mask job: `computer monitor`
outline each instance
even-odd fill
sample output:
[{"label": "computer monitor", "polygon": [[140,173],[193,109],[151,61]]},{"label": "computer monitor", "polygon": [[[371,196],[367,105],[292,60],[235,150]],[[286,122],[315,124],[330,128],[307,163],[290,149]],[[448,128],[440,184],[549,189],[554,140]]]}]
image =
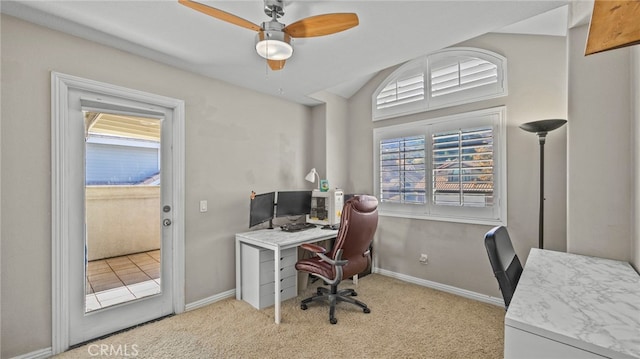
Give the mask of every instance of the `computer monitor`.
[{"label": "computer monitor", "polygon": [[302,215],[309,214],[311,209],[311,203],[312,191],[279,191],[277,196],[276,213],[276,217],[281,217]]},{"label": "computer monitor", "polygon": [[[250,204],[250,211],[249,228],[265,222],[272,220],[274,216],[275,196],[275,192],[270,192],[268,193],[258,194],[252,197]],[[269,228],[273,228],[271,221],[270,226]]]}]

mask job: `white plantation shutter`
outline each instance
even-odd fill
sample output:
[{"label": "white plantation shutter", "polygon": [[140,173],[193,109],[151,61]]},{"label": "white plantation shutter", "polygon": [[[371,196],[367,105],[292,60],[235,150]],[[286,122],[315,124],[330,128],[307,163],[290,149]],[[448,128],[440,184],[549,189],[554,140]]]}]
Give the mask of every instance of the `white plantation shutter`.
[{"label": "white plantation shutter", "polygon": [[453,63],[431,71],[431,96],[436,97],[464,91],[474,88],[497,83],[498,81],[497,66],[485,60],[474,58],[468,58],[466,59],[458,60]]},{"label": "white plantation shutter", "polygon": [[402,105],[417,101],[423,100],[425,92],[424,87],[424,76],[422,73],[415,76],[391,82],[380,91],[376,98],[376,109],[382,109]]},{"label": "white plantation shutter", "polygon": [[506,59],[498,54],[479,49],[459,49],[453,48],[434,53],[429,57],[427,93],[427,101],[430,109],[446,107],[479,101],[507,95],[506,78]]},{"label": "white plantation shutter", "polygon": [[432,199],[434,204],[441,205],[478,207],[489,207],[493,205],[493,187],[494,173],[493,150],[493,131],[491,127],[472,129],[462,129],[432,134]]},{"label": "white plantation shutter", "polygon": [[425,189],[426,168],[425,167],[425,136],[423,135],[405,137],[381,140],[380,143],[380,161],[379,166],[380,182],[380,192],[379,197],[382,202],[403,203],[424,204],[426,200]]}]

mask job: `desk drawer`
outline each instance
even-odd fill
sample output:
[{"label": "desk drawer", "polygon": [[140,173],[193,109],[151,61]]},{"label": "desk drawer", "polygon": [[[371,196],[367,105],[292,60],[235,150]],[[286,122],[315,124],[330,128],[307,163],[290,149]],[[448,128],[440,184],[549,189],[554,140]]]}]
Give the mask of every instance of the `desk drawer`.
[{"label": "desk drawer", "polygon": [[[273,283],[265,285],[261,290],[261,294],[258,309],[262,309],[274,305],[274,287]],[[292,278],[293,286],[285,287],[281,285],[281,302],[295,297],[297,296],[297,292],[295,283],[297,280],[297,276],[287,277]]]},{"label": "desk drawer", "polygon": [[[281,290],[284,289],[297,286],[296,285],[297,277],[297,275],[294,275],[286,277],[280,279],[280,283]],[[260,292],[263,293],[270,293],[271,295],[275,294],[274,290],[275,286],[275,284],[272,280],[272,282],[260,286]]]},{"label": "desk drawer", "polygon": [[[253,247],[256,248],[259,252],[258,258],[260,263],[268,261],[273,261],[274,259],[274,251],[267,249]],[[291,255],[292,251],[296,251],[296,248],[289,248],[291,249],[282,250],[281,253],[281,258],[285,257],[286,256]]]},{"label": "desk drawer", "polygon": [[[281,269],[288,267],[294,266],[297,261],[297,252],[295,247],[293,252],[289,249],[286,253],[282,253],[281,257],[280,266]],[[268,261],[260,261],[260,270],[265,271],[269,269],[273,272],[274,264],[274,260],[272,255]]]},{"label": "desk drawer", "polygon": [[[296,248],[292,248],[282,252],[283,253],[280,265],[280,277],[282,278],[290,276],[296,274],[295,265],[297,258],[297,253]],[[272,258],[270,261],[260,262],[260,283],[261,285],[269,283],[274,281],[275,277],[274,272],[274,262]]]},{"label": "desk drawer", "polygon": [[[266,268],[262,269],[261,270],[260,284],[263,285],[269,283],[273,283],[275,279],[274,269],[273,266],[273,262],[270,262],[271,265]],[[281,267],[280,272],[280,279],[291,276],[296,274],[297,272],[294,265],[289,265],[291,266]]]}]

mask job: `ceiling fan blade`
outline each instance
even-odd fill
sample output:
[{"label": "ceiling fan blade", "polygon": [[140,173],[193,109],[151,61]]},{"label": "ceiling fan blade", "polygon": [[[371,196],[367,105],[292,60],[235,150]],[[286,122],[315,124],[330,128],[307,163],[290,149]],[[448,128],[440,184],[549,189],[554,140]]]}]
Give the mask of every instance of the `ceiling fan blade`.
[{"label": "ceiling fan blade", "polygon": [[267,60],[268,64],[271,69],[271,70],[276,71],[283,69],[285,64],[286,60]]},{"label": "ceiling fan blade", "polygon": [[196,2],[189,0],[178,0],[179,3],[190,8],[205,14],[213,17],[230,23],[236,25],[249,29],[256,31],[260,31],[262,30],[260,26],[237,16],[221,10]]},{"label": "ceiling fan blade", "polygon": [[284,32],[295,38],[311,37],[322,36],[332,34],[346,30],[356,26],[360,23],[358,17],[355,13],[333,13],[331,14],[326,14],[309,17],[290,24],[283,29]]}]

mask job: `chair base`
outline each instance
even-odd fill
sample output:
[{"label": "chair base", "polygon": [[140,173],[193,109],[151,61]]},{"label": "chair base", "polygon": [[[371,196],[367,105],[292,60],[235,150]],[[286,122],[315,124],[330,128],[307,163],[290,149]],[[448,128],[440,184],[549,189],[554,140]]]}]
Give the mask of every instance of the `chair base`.
[{"label": "chair base", "polygon": [[329,320],[331,324],[336,324],[337,320],[335,317],[335,309],[338,302],[345,302],[353,304],[361,308],[364,313],[370,313],[370,310],[366,304],[351,297],[357,296],[357,292],[352,289],[344,289],[337,292],[337,286],[331,286],[330,290],[324,287],[318,287],[315,295],[301,301],[300,308],[305,311],[308,307],[307,304],[311,302],[320,301],[328,301],[329,305]]}]

